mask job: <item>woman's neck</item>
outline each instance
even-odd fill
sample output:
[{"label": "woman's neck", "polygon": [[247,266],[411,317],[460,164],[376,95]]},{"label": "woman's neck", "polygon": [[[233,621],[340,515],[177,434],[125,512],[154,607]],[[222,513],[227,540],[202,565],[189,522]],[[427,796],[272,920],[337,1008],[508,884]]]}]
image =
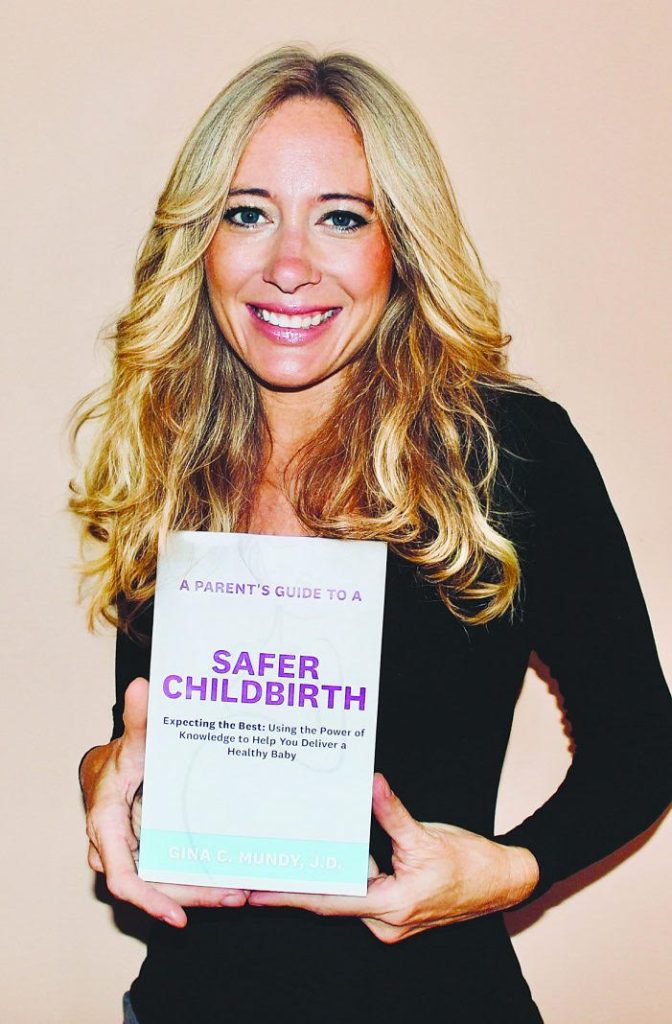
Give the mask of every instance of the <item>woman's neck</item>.
[{"label": "woman's neck", "polygon": [[301,447],[320,427],[331,410],[334,399],[334,388],[325,386],[331,382],[326,381],[316,387],[294,392],[262,391],[262,400],[266,422],[270,437],[263,478],[276,486],[282,486],[289,464]]},{"label": "woman's neck", "polygon": [[292,481],[291,461],[305,442],[319,429],[331,407],[334,392],[326,393],[324,388],[294,392],[279,392],[263,391],[262,399],[266,421],[270,435],[261,479],[254,499],[248,524],[248,532],[290,536],[308,535],[306,530],[296,514],[287,493],[291,489]]}]

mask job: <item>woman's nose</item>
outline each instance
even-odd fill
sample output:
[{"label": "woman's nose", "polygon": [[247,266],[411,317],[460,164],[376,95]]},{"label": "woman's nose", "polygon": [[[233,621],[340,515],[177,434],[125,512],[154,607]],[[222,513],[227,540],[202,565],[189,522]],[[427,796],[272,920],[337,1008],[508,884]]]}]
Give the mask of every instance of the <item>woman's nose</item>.
[{"label": "woman's nose", "polygon": [[320,279],[320,273],[316,263],[307,232],[297,227],[282,227],[275,234],[263,275],[265,281],[275,285],[283,292],[292,293],[305,284],[317,284]]}]

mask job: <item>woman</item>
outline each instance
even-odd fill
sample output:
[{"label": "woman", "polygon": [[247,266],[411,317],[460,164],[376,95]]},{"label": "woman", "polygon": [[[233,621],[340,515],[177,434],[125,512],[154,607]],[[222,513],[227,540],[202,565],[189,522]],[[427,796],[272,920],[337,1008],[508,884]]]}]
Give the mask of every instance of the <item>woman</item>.
[{"label": "woman", "polygon": [[[111,893],[156,917],[145,963],[131,990],[127,1019],[146,1023],[288,1014],[314,1021],[407,1021],[419,1014],[452,1021],[540,1021],[499,913],[615,849],[655,820],[670,799],[664,766],[671,732],[670,703],[629,552],[595,465],[563,410],[523,386],[506,368],[505,346],[491,287],[464,229],[439,154],[409,100],[375,68],[348,53],[317,59],[301,48],[284,47],[245,69],[216,99],[184,144],[139,260],[130,311],[118,322],[114,375],[108,394],[81,407],[78,423],[101,416],[100,436],[71,504],[101,548],[85,570],[93,581],[89,620],[101,615],[119,625],[113,740],[85,754],[81,768],[92,868],[105,873]],[[152,598],[157,540],[166,529],[205,529],[387,540],[389,547],[368,896],[357,899],[149,884],[135,875],[134,799],[142,780]],[[531,650],[537,651],[559,678],[577,749],[559,792],[517,828],[493,838],[496,791],[516,700]]]}]

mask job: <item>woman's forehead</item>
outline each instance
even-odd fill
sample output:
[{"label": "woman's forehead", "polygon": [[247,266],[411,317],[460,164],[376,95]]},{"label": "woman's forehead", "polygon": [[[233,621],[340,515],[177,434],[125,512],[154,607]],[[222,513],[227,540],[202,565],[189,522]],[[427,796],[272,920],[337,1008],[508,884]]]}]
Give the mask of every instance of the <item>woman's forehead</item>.
[{"label": "woman's forehead", "polygon": [[316,196],[322,193],[349,191],[371,197],[371,184],[367,162],[360,139],[342,110],[331,100],[320,98],[292,97],[273,110],[255,132],[244,150],[235,173],[231,188],[263,188],[270,192],[277,191],[305,193],[313,188]]}]

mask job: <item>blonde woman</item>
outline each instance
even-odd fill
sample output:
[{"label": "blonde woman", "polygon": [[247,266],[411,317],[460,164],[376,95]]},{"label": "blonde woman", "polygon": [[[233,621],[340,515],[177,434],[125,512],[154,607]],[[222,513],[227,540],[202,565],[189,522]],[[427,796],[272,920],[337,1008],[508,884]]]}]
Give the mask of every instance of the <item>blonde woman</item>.
[{"label": "blonde woman", "polygon": [[[134,298],[117,326],[113,377],[105,392],[82,402],[77,425],[98,418],[99,434],[71,503],[96,547],[84,571],[91,582],[89,615],[118,625],[117,686],[113,740],[86,753],[81,766],[92,868],[105,873],[109,890],[155,917],[146,960],[125,1001],[126,1020],[149,1024],[291,1016],[316,1021],[532,1022],[542,1020],[520,971],[500,914],[623,844],[661,815],[670,797],[663,762],[672,732],[670,702],[628,548],[591,456],[561,408],[529,390],[508,371],[494,292],[464,229],[446,173],[429,133],[407,97],[376,68],[347,52],[319,58],[303,48],[283,47],[243,70],[218,96],[192,132],[175,164],[138,262]],[[131,817],[142,776],[156,543],[167,529],[214,530],[386,540],[389,544],[369,894],[359,899],[151,884],[136,877]],[[573,764],[557,794],[507,835],[492,836],[497,786],[517,695],[531,650],[545,660],[559,680],[577,746]]]}]

